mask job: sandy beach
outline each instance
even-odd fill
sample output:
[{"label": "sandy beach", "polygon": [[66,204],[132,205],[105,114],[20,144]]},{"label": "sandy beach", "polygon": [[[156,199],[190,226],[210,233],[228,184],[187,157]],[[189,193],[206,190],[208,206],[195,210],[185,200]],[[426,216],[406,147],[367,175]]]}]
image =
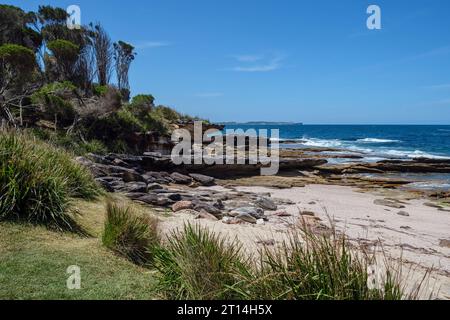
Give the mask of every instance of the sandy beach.
[{"label": "sandy beach", "polygon": [[[417,281],[426,269],[433,269],[427,288],[437,293],[439,298],[450,299],[450,240],[449,236],[450,224],[450,212],[427,205],[428,199],[413,199],[406,193],[390,191],[391,197],[386,199],[386,192],[382,191],[362,192],[352,187],[329,185],[308,185],[301,188],[277,189],[262,187],[246,187],[226,188],[217,186],[213,187],[201,187],[200,189],[228,192],[233,191],[258,193],[266,195],[269,193],[273,199],[282,199],[291,201],[295,204],[280,206],[276,212],[283,211],[287,213],[283,218],[272,212],[266,212],[268,220],[264,225],[242,224],[229,225],[219,221],[211,221],[207,219],[196,219],[189,210],[177,213],[173,216],[162,219],[162,228],[167,232],[181,227],[185,221],[195,221],[230,239],[236,238],[244,244],[244,248],[254,253],[264,245],[279,245],[301,218],[301,212],[307,212],[314,215],[317,222],[329,226],[331,219],[338,231],[346,234],[355,244],[364,245],[368,247],[381,246],[390,257],[397,261],[401,258],[404,267],[403,272],[412,271],[413,276],[408,275],[408,281]],[[381,205],[387,199],[387,205]]]}]

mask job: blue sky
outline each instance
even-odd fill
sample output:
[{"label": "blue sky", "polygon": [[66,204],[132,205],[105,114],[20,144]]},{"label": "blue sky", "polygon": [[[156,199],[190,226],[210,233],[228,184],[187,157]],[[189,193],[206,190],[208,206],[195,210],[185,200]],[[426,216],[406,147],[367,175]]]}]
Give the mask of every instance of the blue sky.
[{"label": "blue sky", "polygon": [[[27,10],[36,10],[39,5],[48,4],[63,7],[73,4],[80,5],[82,12],[82,23],[99,20],[109,32],[113,40],[124,40],[136,45],[138,56],[131,69],[130,78],[133,93],[152,93],[157,99],[157,103],[169,105],[182,112],[200,116],[215,121],[292,121],[313,124],[450,124],[450,1],[446,0],[375,0],[371,1],[357,0],[307,0],[134,0],[6,1],[1,3],[15,4]],[[366,26],[367,15],[366,10],[370,4],[379,4],[382,14],[382,30],[368,30]]]}]

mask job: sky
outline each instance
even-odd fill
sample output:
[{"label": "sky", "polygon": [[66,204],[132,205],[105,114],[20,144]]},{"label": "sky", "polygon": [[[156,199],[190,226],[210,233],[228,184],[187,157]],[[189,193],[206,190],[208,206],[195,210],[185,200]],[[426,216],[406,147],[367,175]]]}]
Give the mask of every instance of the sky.
[{"label": "sky", "polygon": [[[40,0],[14,1],[0,0],[27,10],[36,10],[39,5],[51,5],[65,8],[72,4],[80,7],[82,24],[100,21],[114,41],[123,40],[134,45],[138,54],[130,70],[130,82],[132,94],[149,93],[156,97],[156,103],[171,106],[181,112],[206,118],[212,121],[285,121],[309,124],[450,124],[450,1],[446,0],[341,0],[109,0]],[[373,3],[381,8],[381,30],[368,30],[366,22],[369,16],[367,9]]]}]

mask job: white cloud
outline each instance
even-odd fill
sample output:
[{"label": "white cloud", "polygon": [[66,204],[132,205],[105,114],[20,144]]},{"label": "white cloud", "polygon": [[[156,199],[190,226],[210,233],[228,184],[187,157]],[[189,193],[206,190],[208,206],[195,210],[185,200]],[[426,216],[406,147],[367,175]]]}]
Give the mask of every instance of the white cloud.
[{"label": "white cloud", "polygon": [[234,56],[233,56],[237,61],[242,62],[255,62],[260,60],[264,58],[260,55],[236,55]]},{"label": "white cloud", "polygon": [[[248,62],[244,64],[239,66],[237,66],[232,68],[233,71],[240,72],[268,72],[277,70],[281,68],[284,57],[279,55],[277,55],[274,57],[267,58],[263,57],[257,60],[245,60],[247,61],[237,60],[243,62]],[[261,61],[261,62],[257,64],[251,62]]]}]

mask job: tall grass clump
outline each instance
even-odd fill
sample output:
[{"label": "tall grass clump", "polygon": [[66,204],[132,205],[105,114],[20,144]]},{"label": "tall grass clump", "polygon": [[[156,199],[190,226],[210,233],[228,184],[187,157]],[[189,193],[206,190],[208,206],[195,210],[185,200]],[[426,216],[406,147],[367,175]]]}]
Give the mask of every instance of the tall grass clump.
[{"label": "tall grass clump", "polygon": [[289,236],[281,247],[267,247],[261,250],[257,260],[246,256],[241,246],[237,241],[227,241],[203,227],[186,224],[183,230],[174,232],[169,236],[167,242],[155,249],[153,266],[159,271],[159,289],[166,299],[219,300],[241,299],[246,300],[386,300],[417,299],[420,285],[415,290],[408,293],[401,279],[401,270],[388,265],[387,258],[377,265],[382,268],[383,281],[373,287],[368,285],[370,266],[375,265],[375,253],[369,254],[352,247],[345,237],[336,234],[318,235],[307,229],[297,230]]},{"label": "tall grass clump", "polygon": [[178,300],[191,299],[196,300],[235,299],[239,298],[237,287],[241,284],[242,276],[249,268],[248,263],[241,252],[241,245],[236,241],[227,243],[225,239],[198,225],[186,224],[181,232],[177,231],[172,233],[163,247],[158,248],[155,253],[154,266],[159,272],[159,289],[165,298],[172,300]]},{"label": "tall grass clump", "polygon": [[157,227],[157,220],[148,216],[138,213],[130,207],[122,206],[108,199],[106,206],[106,217],[102,239],[103,244],[108,248],[137,264],[144,265],[152,261],[152,254],[154,251],[154,247],[159,245],[159,239]]},{"label": "tall grass clump", "polygon": [[[248,287],[242,298],[251,299],[322,300],[399,300],[406,297],[400,278],[400,273],[389,266],[385,260],[382,265],[376,264],[381,267],[384,275],[383,282],[374,287],[369,289],[368,281],[369,277],[368,271],[370,266],[375,264],[375,255],[353,250],[344,236],[338,236],[334,230],[331,235],[317,235],[305,228],[299,233],[292,233],[288,240],[284,242],[280,249],[274,250],[265,249],[262,253],[260,266],[252,279],[247,279]],[[411,300],[415,296],[409,296]]]},{"label": "tall grass clump", "polygon": [[75,229],[75,223],[69,211],[70,199],[74,198],[93,199],[101,193],[101,189],[97,184],[88,170],[75,162],[67,152],[56,148],[29,135],[17,131],[1,130],[0,135],[0,220],[15,219],[44,224],[61,229]]}]

